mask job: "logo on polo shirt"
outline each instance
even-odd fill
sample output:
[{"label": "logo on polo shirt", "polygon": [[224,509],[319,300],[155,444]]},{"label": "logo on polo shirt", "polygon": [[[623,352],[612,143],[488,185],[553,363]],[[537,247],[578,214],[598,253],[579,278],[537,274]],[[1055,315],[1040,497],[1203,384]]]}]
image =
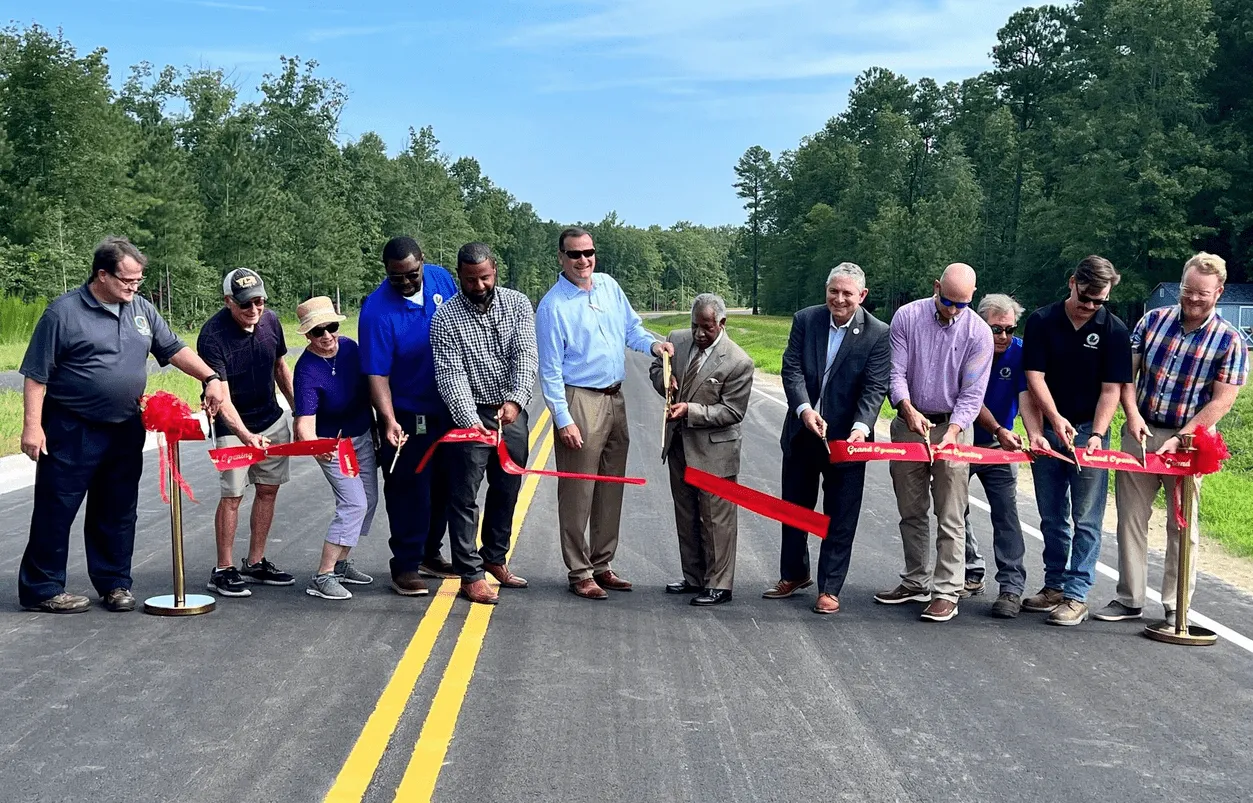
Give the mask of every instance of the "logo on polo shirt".
[{"label": "logo on polo shirt", "polygon": [[442,295],[438,293],[434,293],[432,299],[436,306],[441,306],[444,300]]},{"label": "logo on polo shirt", "polygon": [[141,315],[137,315],[134,317],[134,321],[137,331],[141,334],[147,336],[151,336],[152,332],[150,325],[145,316]]},{"label": "logo on polo shirt", "polygon": [[1100,341],[1100,334],[1093,332],[1086,337],[1085,345],[1089,348],[1097,348]]},{"label": "logo on polo shirt", "polygon": [[999,374],[1001,379],[1008,380],[1012,377],[1012,371],[1010,367],[1006,366],[1001,368]]}]

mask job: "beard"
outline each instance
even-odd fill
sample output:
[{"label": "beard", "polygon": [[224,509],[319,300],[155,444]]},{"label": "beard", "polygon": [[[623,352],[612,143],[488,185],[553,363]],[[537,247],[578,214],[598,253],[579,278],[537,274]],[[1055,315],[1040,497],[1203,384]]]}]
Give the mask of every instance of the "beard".
[{"label": "beard", "polygon": [[495,295],[495,286],[481,293],[472,293],[463,291],[467,299],[477,306],[487,306],[491,302]]}]

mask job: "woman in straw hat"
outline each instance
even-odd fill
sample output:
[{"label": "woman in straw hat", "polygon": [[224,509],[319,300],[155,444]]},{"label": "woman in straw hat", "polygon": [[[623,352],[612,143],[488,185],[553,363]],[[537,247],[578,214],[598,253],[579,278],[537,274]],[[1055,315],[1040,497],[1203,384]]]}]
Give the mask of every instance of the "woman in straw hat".
[{"label": "woman in straw hat", "polygon": [[357,342],[338,334],[339,323],[346,319],[337,313],[329,297],[312,297],[298,306],[298,332],[306,336],[309,344],[295,366],[295,395],[294,424],[296,440],[343,437],[351,439],[359,459],[360,476],[346,477],[331,455],[318,456],[319,464],[336,497],[335,514],[329,525],[319,567],[305,590],[309,595],[325,599],[350,599],[352,595],[343,584],[370,584],[374,578],[356,569],[348,558],[350,550],[369,530],[378,501],[378,482],[372,432],[372,417],[367,379],[362,372]]}]

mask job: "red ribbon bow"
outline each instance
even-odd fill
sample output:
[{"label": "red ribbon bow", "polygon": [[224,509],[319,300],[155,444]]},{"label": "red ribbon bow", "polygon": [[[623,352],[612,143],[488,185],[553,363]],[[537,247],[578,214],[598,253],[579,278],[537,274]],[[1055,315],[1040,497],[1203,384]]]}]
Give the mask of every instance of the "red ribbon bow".
[{"label": "red ribbon bow", "polygon": [[145,429],[158,433],[159,439],[164,437],[164,443],[159,443],[160,492],[163,503],[171,503],[167,487],[167,474],[172,474],[174,483],[191,501],[196,501],[189,485],[177,469],[174,454],[180,440],[204,440],[205,436],[199,420],[185,401],[166,391],[159,391],[153,394],[143,396],[140,400],[141,416]]}]

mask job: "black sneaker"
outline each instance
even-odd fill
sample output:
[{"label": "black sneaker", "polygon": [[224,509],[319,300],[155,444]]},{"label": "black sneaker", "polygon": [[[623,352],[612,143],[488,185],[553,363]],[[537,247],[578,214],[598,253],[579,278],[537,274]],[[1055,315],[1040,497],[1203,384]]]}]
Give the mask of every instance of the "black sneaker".
[{"label": "black sneaker", "polygon": [[246,559],[242,559],[240,572],[245,582],[252,582],[275,586],[290,586],[295,584],[295,577],[291,574],[280,570],[264,557],[255,564],[249,564]]},{"label": "black sneaker", "polygon": [[252,595],[238,570],[232,566],[224,569],[214,569],[206,588],[222,596],[239,597],[246,597]]}]

